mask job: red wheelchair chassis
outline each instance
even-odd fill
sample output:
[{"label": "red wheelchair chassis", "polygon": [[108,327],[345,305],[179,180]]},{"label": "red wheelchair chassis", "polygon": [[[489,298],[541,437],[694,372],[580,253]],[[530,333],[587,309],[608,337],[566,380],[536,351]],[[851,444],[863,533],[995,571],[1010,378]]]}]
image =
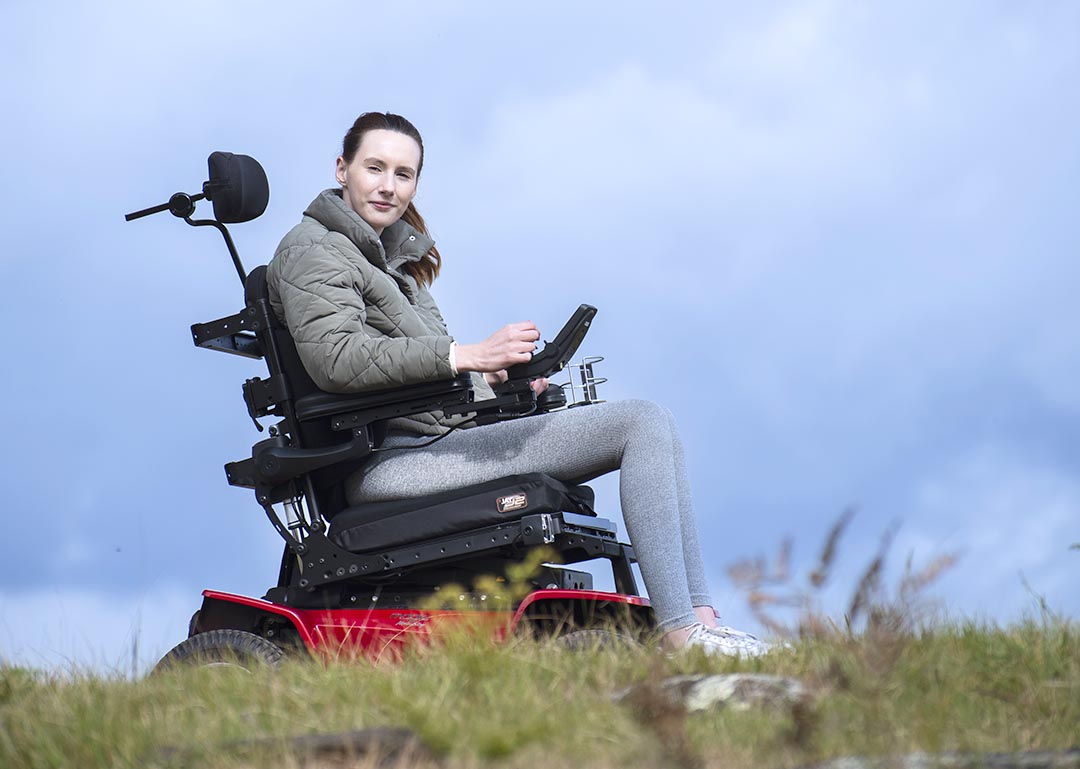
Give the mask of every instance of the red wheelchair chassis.
[{"label": "red wheelchair chassis", "polygon": [[191,635],[213,630],[232,629],[254,633],[293,651],[305,650],[311,657],[328,661],[362,658],[372,662],[398,658],[409,646],[430,642],[439,634],[467,622],[490,629],[499,640],[520,633],[535,634],[544,624],[573,622],[575,616],[605,617],[625,628],[629,625],[648,626],[651,611],[648,598],[594,590],[543,589],[531,592],[512,610],[435,610],[411,608],[305,609],[290,607],[262,599],[207,589],[203,591],[203,605],[193,619]]}]

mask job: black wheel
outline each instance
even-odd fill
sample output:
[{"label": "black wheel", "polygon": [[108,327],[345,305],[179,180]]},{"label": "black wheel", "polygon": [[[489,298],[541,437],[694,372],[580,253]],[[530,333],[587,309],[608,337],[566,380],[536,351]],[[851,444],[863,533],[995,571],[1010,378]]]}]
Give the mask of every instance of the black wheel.
[{"label": "black wheel", "polygon": [[580,629],[568,632],[554,639],[559,646],[566,650],[574,652],[585,652],[603,650],[628,651],[640,649],[642,645],[632,637],[612,630],[602,629]]},{"label": "black wheel", "polygon": [[217,666],[238,668],[249,672],[259,667],[278,668],[286,655],[281,648],[257,635],[239,630],[225,629],[209,631],[192,636],[176,646],[161,659],[152,671],[151,675],[182,665]]},{"label": "black wheel", "polygon": [[189,621],[189,631],[188,636],[189,638],[196,635],[197,624],[200,614],[200,610],[196,610],[191,617]]}]

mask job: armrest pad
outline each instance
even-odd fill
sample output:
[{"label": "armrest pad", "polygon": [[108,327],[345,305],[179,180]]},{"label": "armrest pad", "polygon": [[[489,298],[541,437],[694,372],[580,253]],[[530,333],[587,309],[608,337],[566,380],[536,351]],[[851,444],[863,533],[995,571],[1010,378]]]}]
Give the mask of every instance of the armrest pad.
[{"label": "armrest pad", "polygon": [[333,446],[309,449],[270,445],[260,450],[257,444],[253,451],[254,468],[257,479],[272,486],[278,485],[307,473],[352,459],[360,459],[371,453],[371,447],[365,434],[364,438],[355,438],[349,442]]},{"label": "armrest pad", "polygon": [[339,394],[320,392],[302,397],[294,403],[298,420],[305,421],[340,414],[372,410],[400,403],[406,403],[420,399],[430,402],[421,409],[425,411],[439,409],[439,400],[448,396],[460,396],[463,391],[472,391],[471,377],[466,373],[452,379],[428,382],[391,389],[359,393]]}]

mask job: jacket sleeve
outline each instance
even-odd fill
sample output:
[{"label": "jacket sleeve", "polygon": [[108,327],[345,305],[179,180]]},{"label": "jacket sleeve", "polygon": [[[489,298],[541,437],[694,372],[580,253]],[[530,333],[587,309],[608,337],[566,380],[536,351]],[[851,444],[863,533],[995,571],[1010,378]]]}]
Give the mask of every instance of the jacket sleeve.
[{"label": "jacket sleeve", "polygon": [[[397,325],[371,334],[365,297],[376,297],[387,289],[398,290],[389,277],[375,270],[366,275],[355,267],[334,244],[324,242],[302,248],[301,253],[285,254],[277,283],[285,320],[306,370],[316,384],[325,391],[342,393],[381,389],[453,377],[449,362],[450,335],[406,336]],[[386,279],[387,287],[374,287],[366,283]]]}]

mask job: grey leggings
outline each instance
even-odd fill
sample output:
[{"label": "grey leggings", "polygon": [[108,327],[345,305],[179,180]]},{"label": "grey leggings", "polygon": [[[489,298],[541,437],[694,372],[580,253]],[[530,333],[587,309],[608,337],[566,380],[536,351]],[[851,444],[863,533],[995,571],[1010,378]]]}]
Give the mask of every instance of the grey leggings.
[{"label": "grey leggings", "polygon": [[[620,493],[623,516],[662,633],[694,623],[694,606],[711,606],[681,444],[674,419],[668,410],[649,401],[627,400],[587,406],[457,431],[428,448],[380,453],[347,482],[347,496],[351,504],[426,495],[516,474],[541,472],[567,482],[583,482],[619,468]],[[391,432],[383,447],[422,443],[430,438]]]}]

